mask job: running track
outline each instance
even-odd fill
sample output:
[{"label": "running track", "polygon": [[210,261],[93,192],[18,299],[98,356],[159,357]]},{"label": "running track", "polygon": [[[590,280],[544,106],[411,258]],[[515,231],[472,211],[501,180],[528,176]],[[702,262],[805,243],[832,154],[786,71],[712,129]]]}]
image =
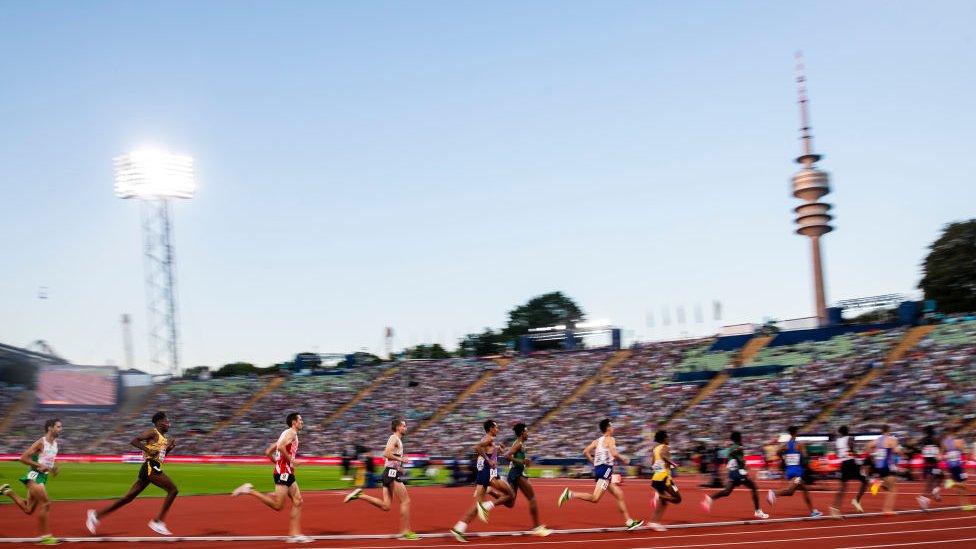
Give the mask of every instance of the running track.
[{"label": "running track", "polygon": [[[546,547],[582,547],[596,542],[608,547],[645,548],[778,547],[805,548],[976,547],[976,513],[951,510],[923,513],[912,512],[891,517],[870,514],[879,511],[883,496],[865,496],[864,505],[868,515],[842,519],[796,520],[806,515],[801,495],[780,499],[771,511],[772,519],[764,523],[752,522],[749,492],[739,488],[731,497],[718,501],[709,515],[698,506],[704,490],[695,485],[699,478],[685,475],[678,480],[685,502],[667,510],[663,522],[671,528],[665,533],[641,530],[631,532],[599,530],[620,527],[621,519],[610,496],[596,505],[574,500],[557,510],[555,500],[564,485],[583,490],[592,488],[592,481],[536,480],[542,521],[558,532],[545,539],[516,534],[531,527],[525,502],[520,500],[514,509],[501,508],[492,513],[489,525],[474,521],[470,526],[470,544],[461,544],[445,533],[471,503],[471,488],[411,487],[414,530],[432,536],[413,543],[381,537],[397,530],[396,512],[384,513],[363,502],[341,503],[343,492],[306,493],[303,515],[305,534],[323,537],[304,547],[331,548],[385,548],[402,545],[439,548],[472,546],[501,547],[530,544]],[[179,497],[166,522],[177,537],[198,539],[181,539],[177,548],[286,547],[282,537],[287,530],[287,512],[275,513],[252,498],[220,496]],[[145,526],[162,500],[145,497],[103,520],[98,534],[106,541],[139,541],[139,547],[172,549],[172,542],[152,543],[157,536]],[[57,536],[73,541],[71,547],[105,547],[105,543],[93,542],[84,526],[84,509],[105,505],[104,501],[90,502],[56,502],[52,508],[52,526]],[[0,506],[0,542],[22,541],[35,534],[36,521],[9,504]],[[648,481],[628,479],[623,486],[632,516],[649,518]],[[900,483],[898,509],[915,512],[920,483]],[[834,483],[819,483],[820,490],[813,493],[814,505],[826,513],[833,496]],[[958,498],[949,495],[940,505],[947,509],[958,505]],[[782,482],[759,482],[761,488],[780,487]],[[845,502],[845,513],[853,512]]]}]

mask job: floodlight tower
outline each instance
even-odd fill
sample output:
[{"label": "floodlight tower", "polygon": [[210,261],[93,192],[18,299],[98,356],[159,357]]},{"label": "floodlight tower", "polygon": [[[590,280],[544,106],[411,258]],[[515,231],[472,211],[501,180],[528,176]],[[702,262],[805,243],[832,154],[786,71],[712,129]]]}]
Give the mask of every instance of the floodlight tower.
[{"label": "floodlight tower", "polygon": [[192,158],[151,149],[141,149],[114,159],[115,193],[121,199],[138,199],[141,205],[144,246],[144,256],[150,361],[156,371],[162,371],[174,376],[178,375],[180,365],[177,310],[175,292],[174,257],[171,234],[172,228],[171,200],[177,198],[188,199],[193,197],[196,185],[194,178]]},{"label": "floodlight tower", "polygon": [[830,192],[829,175],[814,165],[823,157],[814,153],[808,113],[808,102],[802,53],[798,52],[796,56],[797,79],[801,125],[800,129],[803,152],[795,161],[803,166],[792,178],[793,196],[805,202],[794,209],[797,226],[796,233],[808,237],[811,243],[816,316],[821,327],[827,323],[826,298],[820,241],[820,237],[834,229],[830,224],[832,217],[829,213],[831,204],[818,201]]}]

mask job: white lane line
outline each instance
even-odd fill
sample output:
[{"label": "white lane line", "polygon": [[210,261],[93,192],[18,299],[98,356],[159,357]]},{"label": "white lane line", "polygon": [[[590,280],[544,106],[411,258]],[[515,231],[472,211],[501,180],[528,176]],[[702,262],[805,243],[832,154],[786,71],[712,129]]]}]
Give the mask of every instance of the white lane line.
[{"label": "white lane line", "polygon": [[956,543],[965,542],[976,541],[976,538],[957,538],[959,539],[938,540],[915,542],[905,542],[893,544],[886,544],[863,546],[853,546],[841,548],[842,549],[868,549],[892,547],[913,546],[917,545],[936,544]]}]

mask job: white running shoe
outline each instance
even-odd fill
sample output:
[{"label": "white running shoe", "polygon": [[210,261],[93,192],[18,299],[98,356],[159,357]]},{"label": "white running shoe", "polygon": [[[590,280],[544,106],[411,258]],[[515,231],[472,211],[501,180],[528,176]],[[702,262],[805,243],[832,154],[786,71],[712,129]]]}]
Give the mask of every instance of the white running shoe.
[{"label": "white running shoe", "polygon": [[767,500],[770,505],[774,505],[776,501],[776,494],[773,490],[769,490],[767,494]]},{"label": "white running shoe", "polygon": [[287,539],[287,543],[303,543],[301,544],[311,543],[315,540],[307,536],[299,534],[300,535],[291,536]]},{"label": "white running shoe", "polygon": [[479,501],[480,502],[476,502],[477,514],[479,519],[483,522],[487,523],[489,516],[489,510],[484,503]]},{"label": "white running shoe", "polygon": [[651,522],[647,524],[647,527],[655,531],[659,532],[663,532],[667,530],[664,526],[658,523],[652,522]]},{"label": "white running shoe", "polygon": [[149,528],[155,532],[161,535],[167,536],[171,536],[172,534],[163,522],[155,520],[151,520],[148,524]]},{"label": "white running shoe", "polygon": [[861,513],[865,512],[861,504],[857,498],[851,500],[851,504],[857,511],[857,512]]},{"label": "white running shoe", "polygon": [[531,530],[531,535],[539,537],[547,537],[553,532],[544,525],[540,525]]},{"label": "white running shoe", "polygon": [[87,512],[86,522],[86,526],[88,530],[92,535],[96,534],[96,530],[99,523],[96,515],[96,511],[90,508]]},{"label": "white running shoe", "polygon": [[347,495],[345,497],[343,501],[345,503],[358,499],[360,495],[364,490],[360,488],[356,488],[351,492]]},{"label": "white running shoe", "polygon": [[920,509],[925,510],[929,509],[931,503],[930,499],[924,496],[919,496],[916,498]]},{"label": "white running shoe", "polygon": [[761,510],[756,510],[754,514],[754,517],[760,519],[768,519],[769,517],[770,516]]},{"label": "white running shoe", "polygon": [[702,508],[707,514],[711,511],[713,500],[709,495],[705,495],[701,503]]},{"label": "white running shoe", "polygon": [[244,483],[233,491],[231,494],[232,497],[236,497],[243,494],[249,494],[252,490],[254,486],[250,483]]}]

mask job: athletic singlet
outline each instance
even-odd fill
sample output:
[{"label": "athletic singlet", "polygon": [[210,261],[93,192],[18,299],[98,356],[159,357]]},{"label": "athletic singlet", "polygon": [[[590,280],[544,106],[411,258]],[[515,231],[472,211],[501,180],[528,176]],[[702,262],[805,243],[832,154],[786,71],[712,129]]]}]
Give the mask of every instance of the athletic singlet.
[{"label": "athletic singlet", "polygon": [[797,447],[797,443],[795,439],[792,439],[786,442],[786,450],[784,453],[784,462],[787,467],[800,467],[802,454]]},{"label": "athletic singlet", "polygon": [[887,447],[886,442],[888,440],[888,436],[882,435],[876,440],[876,447],[873,453],[874,465],[877,468],[890,468],[894,462],[894,455],[893,448]]},{"label": "athletic singlet", "polygon": [[[393,456],[398,457],[403,457],[403,447],[402,440],[396,434],[392,434],[388,440],[387,445],[388,447],[391,441],[395,441],[393,444]],[[386,458],[384,466],[388,468],[402,469],[402,462]]]},{"label": "athletic singlet", "polygon": [[943,445],[946,450],[946,460],[950,467],[960,466],[962,459],[962,455],[960,450],[958,447],[956,439],[952,436],[946,436],[943,442]]},{"label": "athletic singlet", "polygon": [[605,444],[605,436],[601,436],[597,441],[594,457],[593,466],[607,465],[613,465],[614,460],[608,448]]},{"label": "athletic singlet", "polygon": [[[287,460],[279,449],[276,449],[274,455],[274,472],[279,475],[284,474],[294,474],[294,469],[291,461]],[[285,446],[285,453],[290,457],[292,461],[296,458],[299,444],[298,436],[296,431],[294,440]],[[279,444],[292,429],[290,428],[283,431],[280,435],[278,439]]]},{"label": "athletic singlet", "polygon": [[145,443],[146,451],[143,456],[144,460],[155,460],[161,463],[165,460],[166,453],[166,449],[168,445],[168,441],[166,437],[156,429],[154,429],[157,436],[156,441],[150,441]]},{"label": "athletic singlet", "polygon": [[936,440],[932,437],[926,437],[923,441],[922,452],[922,456],[928,460],[937,460],[940,453],[940,449]]},{"label": "athletic singlet", "polygon": [[836,446],[837,458],[841,461],[851,460],[855,458],[850,453],[850,436],[843,436],[836,439],[835,444]]},{"label": "athletic singlet", "polygon": [[662,450],[668,446],[664,444],[659,444],[653,449],[652,456],[652,465],[653,474],[652,481],[659,481],[664,480],[670,477],[670,468],[666,462],[661,457]]},{"label": "athletic singlet", "polygon": [[[489,460],[485,460],[485,456],[479,453],[477,460],[477,470],[483,470],[486,464],[490,460],[489,467],[493,470],[497,465],[497,448],[492,439],[491,446],[491,450],[488,455],[490,459]],[[481,440],[481,444],[485,444],[487,442],[489,437],[487,435]]]},{"label": "athletic singlet", "polygon": [[524,472],[524,461],[526,457],[526,452],[524,444],[523,442],[517,451],[513,453],[512,457],[515,459],[522,460],[521,464],[512,460],[509,470],[509,476],[521,476]]},{"label": "athletic singlet", "polygon": [[[54,467],[56,458],[58,451],[58,444],[56,439],[54,442],[48,442],[46,437],[42,437],[43,446],[41,452],[32,456],[33,461],[35,461],[39,464],[50,468]],[[31,470],[36,470],[35,466],[31,466]]]}]

